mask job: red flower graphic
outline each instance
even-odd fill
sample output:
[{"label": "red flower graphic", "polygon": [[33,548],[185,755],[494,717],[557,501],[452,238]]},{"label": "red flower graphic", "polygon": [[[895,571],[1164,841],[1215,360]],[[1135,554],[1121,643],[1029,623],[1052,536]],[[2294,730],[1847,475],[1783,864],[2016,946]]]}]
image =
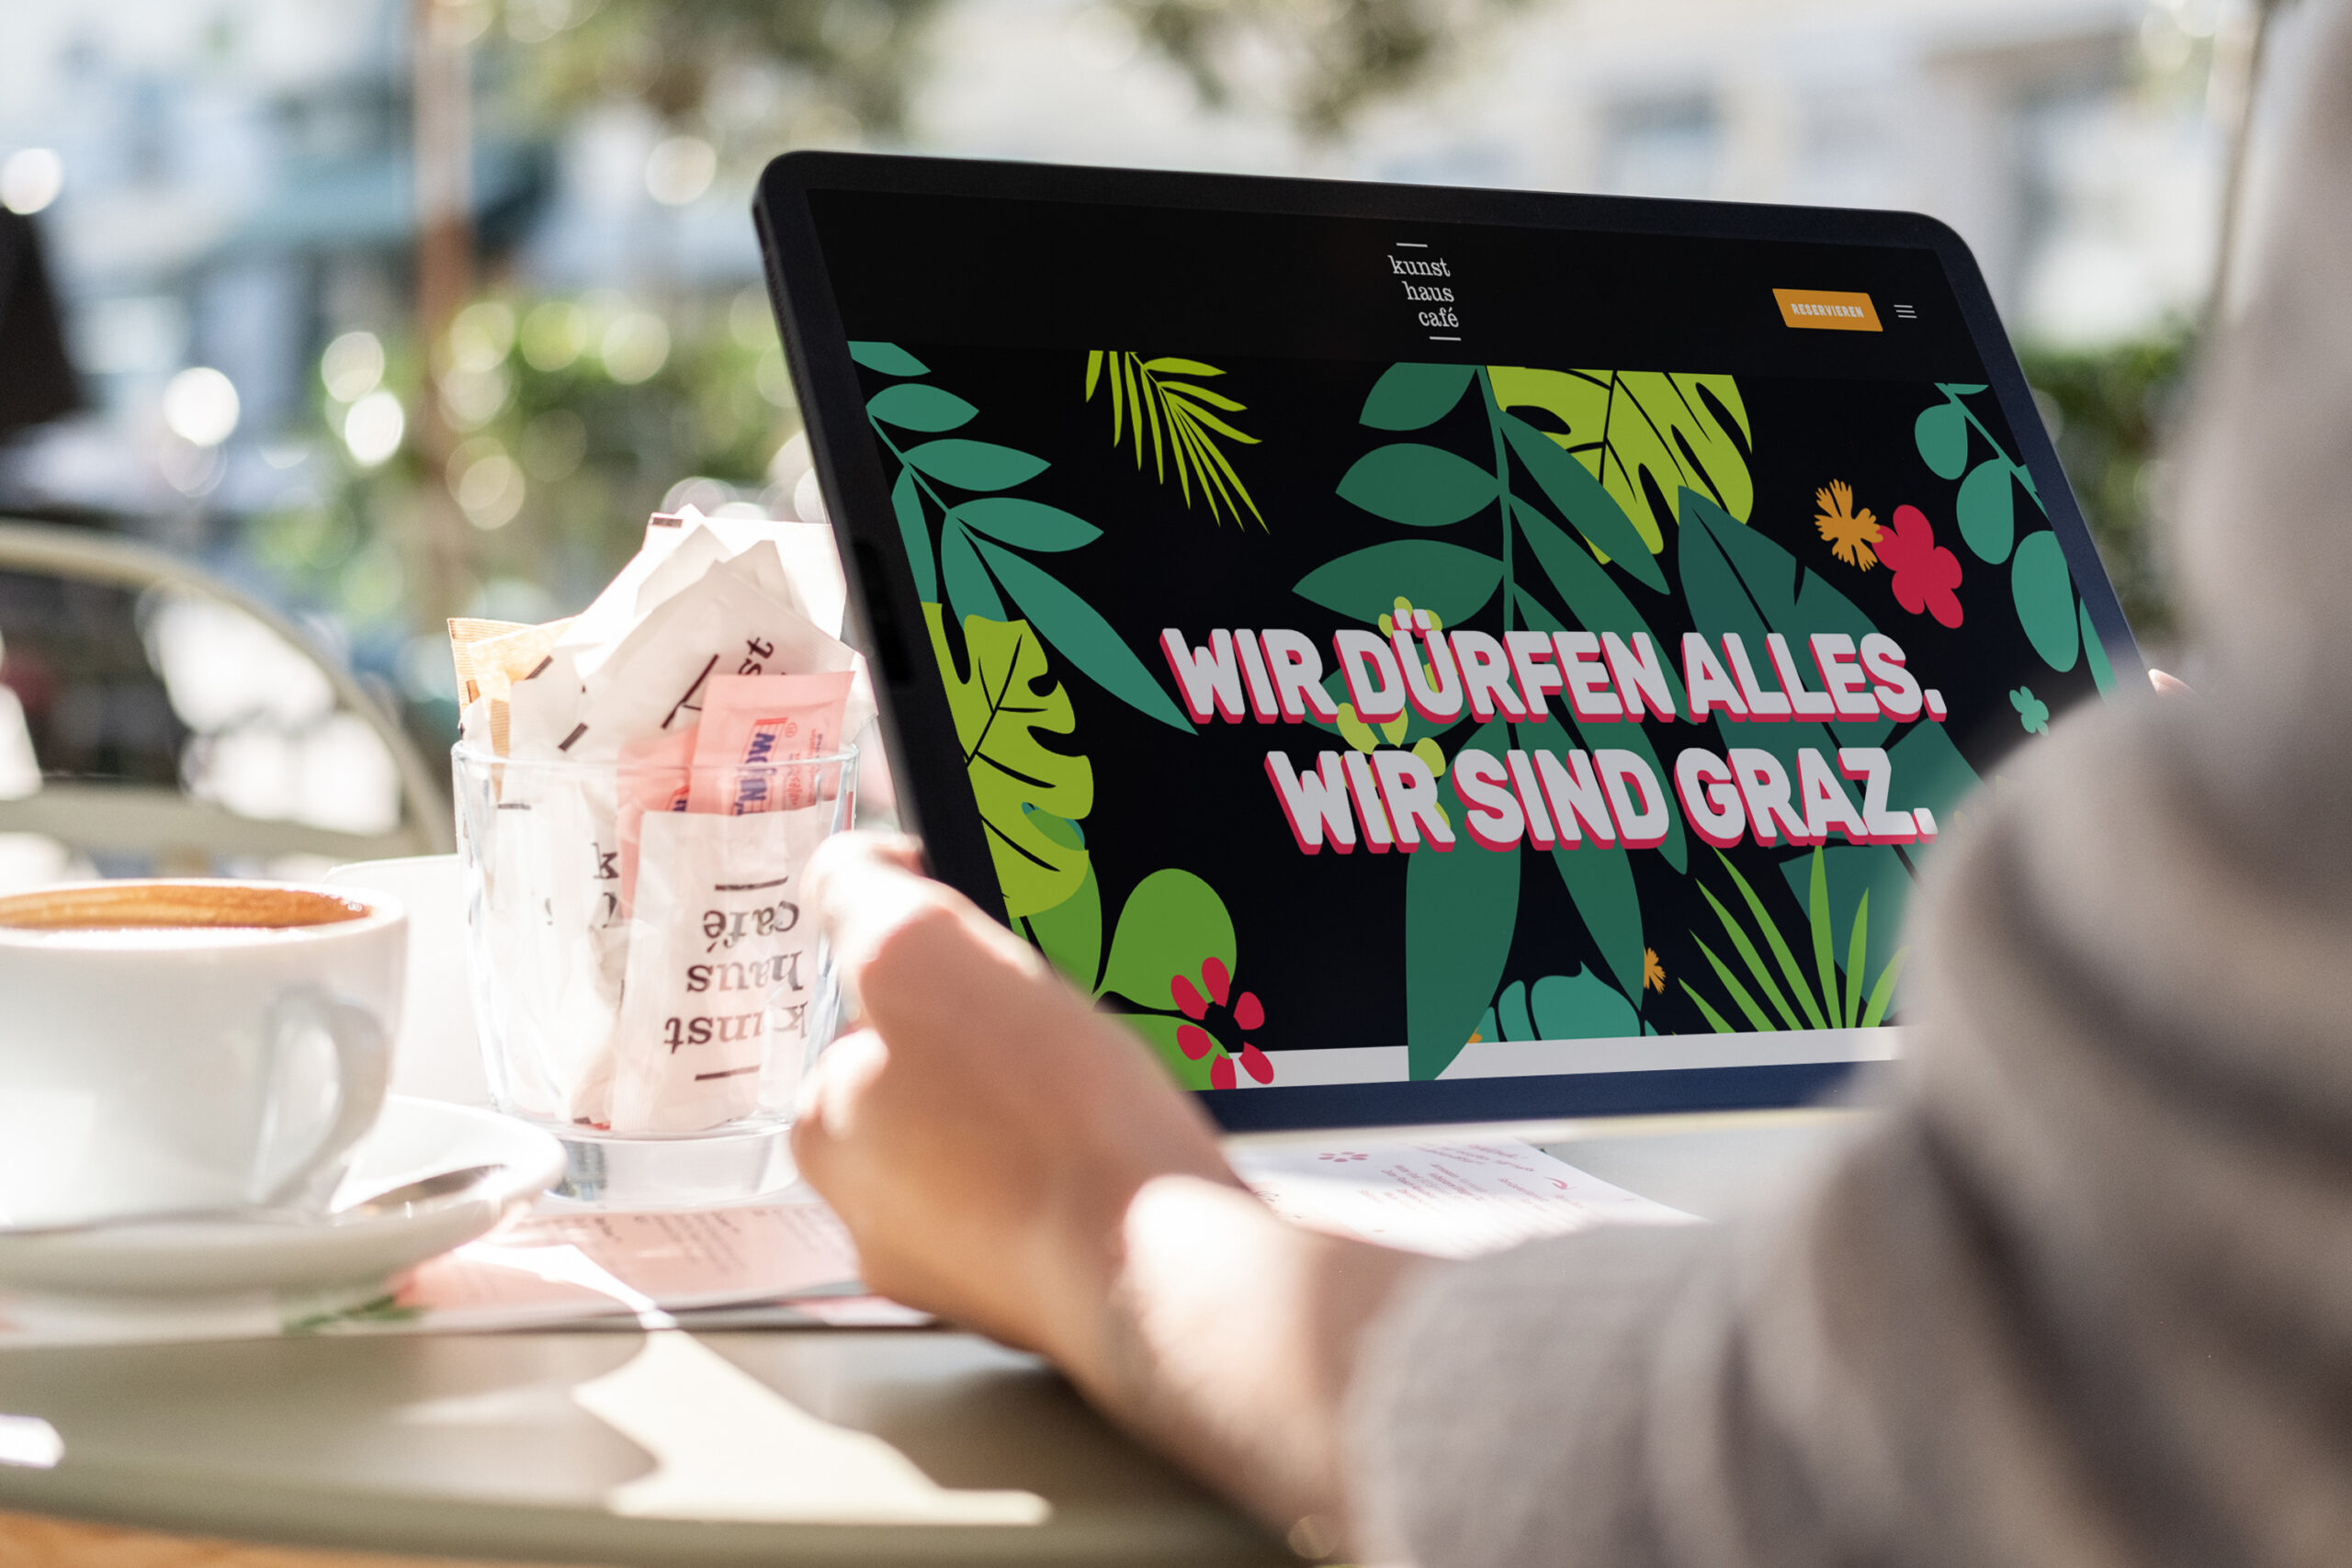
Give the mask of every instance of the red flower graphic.
[{"label": "red flower graphic", "polygon": [[1962,624],[1963,612],[1955,592],[1962,581],[1962,569],[1954,553],[1935,544],[1932,524],[1917,508],[1907,504],[1897,507],[1888,524],[1883,526],[1875,548],[1880,560],[1894,570],[1893,592],[1903,608],[1912,614],[1930,613],[1942,626],[1956,628]]},{"label": "red flower graphic", "polygon": [[[1178,1044],[1188,1058],[1198,1060],[1214,1050],[1216,1054],[1211,1064],[1212,1087],[1233,1089],[1238,1083],[1233,1056],[1225,1051],[1207,1030],[1199,1026],[1212,1005],[1227,1010],[1234,1024],[1242,1032],[1253,1032],[1264,1026],[1264,1010],[1258,998],[1250,991],[1233,997],[1229,974],[1223,961],[1212,955],[1204,961],[1201,978],[1206,993],[1185,975],[1171,976],[1170,990],[1175,1006],[1191,1022],[1178,1028]],[[1260,1085],[1270,1083],[1274,1076],[1272,1063],[1256,1045],[1244,1039],[1238,1055],[1242,1068]]]}]

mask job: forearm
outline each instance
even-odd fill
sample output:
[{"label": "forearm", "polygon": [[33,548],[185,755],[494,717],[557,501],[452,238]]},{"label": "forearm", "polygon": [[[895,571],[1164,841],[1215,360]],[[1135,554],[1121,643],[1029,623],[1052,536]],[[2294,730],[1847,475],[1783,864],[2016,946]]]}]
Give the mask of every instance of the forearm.
[{"label": "forearm", "polygon": [[1411,1255],[1300,1230],[1237,1188],[1180,1175],[1142,1185],[1126,1206],[1116,1246],[1116,1269],[1085,1342],[1055,1347],[1057,1360],[1099,1407],[1310,1551],[1325,1553],[1341,1544],[1348,1510],[1343,1411],[1363,1333],[1410,1271],[1431,1265]]}]

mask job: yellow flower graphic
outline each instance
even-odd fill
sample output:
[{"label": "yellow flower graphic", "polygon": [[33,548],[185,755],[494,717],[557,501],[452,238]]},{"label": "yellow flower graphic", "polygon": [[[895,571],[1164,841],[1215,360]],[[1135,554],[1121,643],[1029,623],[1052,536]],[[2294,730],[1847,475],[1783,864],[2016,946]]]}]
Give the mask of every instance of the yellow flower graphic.
[{"label": "yellow flower graphic", "polygon": [[1645,987],[1664,993],[1666,976],[1659,958],[1654,948],[1645,947],[1644,983]]},{"label": "yellow flower graphic", "polygon": [[1816,503],[1822,510],[1815,519],[1823,540],[1832,543],[1834,555],[1841,561],[1867,571],[1879,563],[1877,556],[1870,547],[1881,538],[1881,530],[1871,509],[1852,510],[1852,488],[1842,480],[1833,479],[1826,489],[1816,490]]}]

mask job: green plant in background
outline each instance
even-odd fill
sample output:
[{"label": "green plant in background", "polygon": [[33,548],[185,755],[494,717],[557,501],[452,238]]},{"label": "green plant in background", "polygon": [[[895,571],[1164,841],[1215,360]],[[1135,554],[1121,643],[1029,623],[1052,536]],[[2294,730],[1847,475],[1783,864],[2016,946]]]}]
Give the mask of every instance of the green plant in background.
[{"label": "green plant in background", "polygon": [[1221,418],[1212,409],[1238,414],[1247,406],[1196,383],[1225,375],[1221,369],[1196,361],[1163,356],[1146,361],[1133,352],[1098,350],[1088,353],[1085,400],[1093,401],[1099,384],[1107,388],[1114,447],[1122,444],[1123,423],[1139,470],[1144,463],[1147,427],[1156,479],[1164,484],[1172,467],[1188,510],[1196,485],[1215,522],[1221,504],[1238,525],[1243,505],[1263,528],[1266,522],[1217,442],[1218,436],[1248,445],[1259,443]]},{"label": "green plant in background", "polygon": [[[1812,856],[1807,909],[1814,968],[1808,975],[1749,883],[1720,851],[1716,857],[1731,878],[1773,962],[1769,967],[1758,944],[1733,912],[1702,882],[1699,888],[1718,919],[1732,951],[1741,962],[1747,984],[1694,931],[1692,938],[1747,1027],[1758,1031],[1874,1027],[1882,1021],[1892,1000],[1905,952],[1900,949],[1884,964],[1866,1002],[1861,993],[1868,954],[1869,892],[1865,890],[1853,912],[1843,970],[1833,961],[1833,924],[1823,852],[1816,849]],[[1738,1028],[1686,980],[1678,982],[1716,1032],[1734,1032]]]},{"label": "green plant in background", "polygon": [[2019,354],[2055,445],[2130,622],[2143,640],[2163,644],[2175,634],[2175,613],[2155,524],[2157,455],[2169,432],[2194,340],[2184,323],[2138,341],[2080,350],[2026,346]]},{"label": "green plant in background", "polygon": [[869,427],[899,467],[892,490],[892,505],[922,603],[946,606],[946,626],[957,632],[974,616],[995,623],[1012,620],[1004,601],[1064,662],[1136,710],[1190,734],[1193,728],[1157,678],[1100,613],[1023,553],[1055,553],[1079,548],[1100,536],[1100,529],[1071,513],[1028,498],[1004,494],[1046,471],[1048,460],[1006,446],[945,434],[964,428],[978,414],[975,405],[925,380],[930,368],[896,344],[860,342],[850,344],[853,358],[876,374],[899,379],[867,400]]},{"label": "green plant in background", "polygon": [[[617,295],[483,297],[458,313],[439,345],[441,417],[456,438],[445,466],[428,470],[416,447],[422,360],[413,338],[353,331],[329,344],[319,367],[309,430],[283,449],[320,477],[302,499],[253,517],[244,526],[245,548],[285,602],[334,617],[360,646],[412,641],[421,671],[447,669],[440,628],[409,622],[432,566],[424,508],[446,504],[462,516],[459,604],[497,618],[543,619],[583,604],[640,542],[645,520],[677,481],[697,475],[731,486],[758,486],[769,458],[799,422],[764,294],[755,288],[729,297],[674,302],[659,312]],[[422,738],[445,743],[455,732],[455,702],[421,698],[422,683],[411,685],[410,718]]]}]

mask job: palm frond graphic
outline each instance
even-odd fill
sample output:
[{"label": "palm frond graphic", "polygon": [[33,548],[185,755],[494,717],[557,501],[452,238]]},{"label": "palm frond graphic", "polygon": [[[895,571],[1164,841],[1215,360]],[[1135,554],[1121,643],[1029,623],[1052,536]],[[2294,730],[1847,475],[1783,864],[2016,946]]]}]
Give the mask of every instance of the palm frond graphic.
[{"label": "palm frond graphic", "polygon": [[[1812,858],[1808,913],[1817,990],[1749,883],[1719,850],[1716,856],[1729,874],[1773,959],[1770,966],[1734,913],[1702,884],[1699,889],[1715,913],[1755,991],[1702,940],[1696,944],[1748,1026],[1758,1031],[1877,1027],[1888,1009],[1908,949],[1898,949],[1884,966],[1866,1003],[1860,994],[1867,953],[1869,895],[1865,890],[1855,910],[1841,987],[1838,967],[1833,960],[1832,924],[1822,852],[1816,848]],[[1680,985],[1716,1032],[1732,1032],[1737,1028],[1685,980]],[[1774,967],[1788,985],[1785,992],[1775,977]]]},{"label": "palm frond graphic", "polygon": [[1148,446],[1157,479],[1164,485],[1172,468],[1189,510],[1196,489],[1216,522],[1222,523],[1221,510],[1239,523],[1244,506],[1264,529],[1265,521],[1218,443],[1218,438],[1255,446],[1259,440],[1234,427],[1219,414],[1246,412],[1246,406],[1197,383],[1225,374],[1220,368],[1193,360],[1166,356],[1146,360],[1134,352],[1096,350],[1088,355],[1085,400],[1091,402],[1106,387],[1113,417],[1114,447],[1132,443],[1139,472]]}]

